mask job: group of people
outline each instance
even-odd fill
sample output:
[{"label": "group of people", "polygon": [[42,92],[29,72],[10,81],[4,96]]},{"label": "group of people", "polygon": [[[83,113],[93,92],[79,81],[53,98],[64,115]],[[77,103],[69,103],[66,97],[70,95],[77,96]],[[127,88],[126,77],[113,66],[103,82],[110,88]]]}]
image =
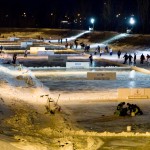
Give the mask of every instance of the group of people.
[{"label": "group of people", "polygon": [[68,46],[71,50],[75,45],[75,49],[79,48],[78,47],[78,43],[76,39],[74,42],[75,43],[68,43],[67,38],[66,40],[65,47],[67,50]]},{"label": "group of people", "polygon": [[[85,50],[83,51],[85,52],[89,52],[90,50],[90,45],[86,44],[83,42],[80,43],[81,49]],[[75,44],[76,46],[76,41]],[[77,45],[76,48],[77,50]]]},{"label": "group of people", "polygon": [[59,40],[58,38],[58,43],[61,43],[62,45],[62,38],[60,38]]},{"label": "group of people", "polygon": [[[89,44],[85,44],[84,42],[79,43],[77,38],[75,41],[74,39],[74,43],[68,43],[67,39],[66,38],[65,46],[66,50],[69,46],[70,49],[74,48],[77,49],[79,44],[81,47],[81,49],[85,50],[83,51],[86,52],[90,52],[90,45]],[[110,54],[111,57],[113,53],[113,52],[112,48],[111,48],[106,45],[104,48],[105,49],[103,49],[98,45],[95,50],[94,53],[94,55],[99,54],[100,56],[105,52]],[[58,39],[58,43],[62,43],[62,39]]]},{"label": "group of people", "polygon": [[98,45],[94,52],[94,55],[99,54],[101,57],[104,52],[111,54],[109,55],[112,56],[113,52],[112,48],[110,48],[106,45],[104,49],[103,49]]},{"label": "group of people", "polygon": [[[114,114],[118,116],[130,116],[143,115],[143,113],[141,109],[135,104],[133,104],[127,103],[127,104],[124,102],[122,102],[117,105],[117,109],[115,110]],[[126,106],[124,105],[126,104]]]},{"label": "group of people", "polygon": [[[128,63],[130,65],[136,65],[137,58],[137,54],[135,52],[133,56],[130,54],[129,54],[126,52],[122,58],[124,58],[124,60],[123,64],[127,64]],[[150,56],[148,53],[145,59],[145,57],[144,54],[141,54],[140,59],[140,64],[144,64],[144,61],[146,61],[149,66],[150,64]],[[103,52],[105,52],[101,50],[100,46],[98,46],[94,52],[94,56],[95,55],[99,54],[101,57]],[[120,59],[121,55],[121,51],[119,49],[117,52],[118,59]],[[91,63],[92,65],[93,57],[91,53],[89,57]],[[109,51],[110,55],[112,55],[112,53],[111,49],[109,49],[110,53]]]},{"label": "group of people", "polygon": [[[73,42],[75,43],[68,43],[67,40],[66,38],[65,48],[68,48],[68,46],[71,50],[73,48],[77,49],[79,44],[81,47],[81,49],[85,50],[83,51],[86,52],[90,52],[90,45],[89,44],[85,44],[84,42],[79,43],[77,39]],[[100,54],[101,57],[102,53],[104,53],[105,50],[108,54],[109,52],[111,56],[113,53],[111,48],[110,48],[106,45],[103,51],[99,45],[98,45],[95,50],[94,54],[97,55],[95,54]],[[57,43],[60,43],[60,40],[58,40],[59,42]]]},{"label": "group of people", "polygon": [[[17,59],[17,55],[19,54],[15,53],[14,53],[12,57],[12,63],[15,64],[16,64]],[[28,53],[28,52],[27,48],[24,52],[24,57],[27,57]]]},{"label": "group of people", "polygon": [[[94,55],[99,54],[101,57],[104,52],[105,50],[105,52],[110,54],[111,57],[113,53],[113,52],[112,48],[111,48],[106,45],[104,49],[102,50],[99,45],[98,45],[94,52]],[[134,66],[136,64],[136,60],[137,56],[135,52],[133,57],[131,54],[129,54],[125,53],[123,57],[124,59],[123,65],[124,64],[128,63],[126,62],[129,61],[129,65],[131,65],[133,62]],[[79,44],[78,41],[78,39],[75,40],[74,43],[68,43],[68,39],[66,38],[65,48],[68,48],[68,46],[71,50],[75,45],[75,49],[77,49]],[[90,50],[90,45],[85,44],[82,42],[80,43],[81,49],[84,49],[84,52],[89,52]],[[144,55],[142,54],[140,57],[140,64],[143,64],[145,60],[146,60]],[[122,54],[120,50],[117,51],[118,59],[122,58],[121,57],[121,53]],[[147,57],[148,66],[150,63],[150,55],[147,54],[146,59]],[[59,40],[58,38],[58,43],[61,43],[62,45],[62,38],[60,38]],[[90,58],[92,57],[91,55]],[[25,56],[26,58],[26,55]]]},{"label": "group of people", "polygon": [[[127,62],[127,60],[129,60],[129,64],[130,66],[133,62],[134,64],[135,66],[136,62],[136,57],[137,57],[135,52],[133,57],[130,53],[129,56],[126,52],[124,56],[123,55],[124,60],[123,64],[126,64]],[[118,56],[119,58],[121,57],[119,56]],[[133,58],[133,61],[132,60]]]},{"label": "group of people", "polygon": [[[130,66],[133,62],[134,64],[135,66],[136,62],[136,59],[137,57],[135,52],[133,57],[130,53],[129,56],[126,52],[124,56],[123,55],[124,60],[123,64],[126,64],[127,62],[127,60],[129,60],[129,64]],[[146,58],[148,59],[146,60],[144,54],[141,54],[140,59],[140,64],[143,64],[145,60],[148,62],[149,62],[150,56],[150,55],[147,54]],[[118,51],[117,55],[118,53],[118,58],[120,58],[121,52],[122,51]],[[133,58],[133,61],[132,60]]]}]

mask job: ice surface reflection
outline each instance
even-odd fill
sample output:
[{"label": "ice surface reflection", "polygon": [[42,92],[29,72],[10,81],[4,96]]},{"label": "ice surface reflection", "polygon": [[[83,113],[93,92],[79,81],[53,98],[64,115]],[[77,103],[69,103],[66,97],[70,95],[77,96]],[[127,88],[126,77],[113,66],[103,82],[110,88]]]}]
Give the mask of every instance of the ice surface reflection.
[{"label": "ice surface reflection", "polygon": [[38,71],[34,71],[36,76],[47,86],[51,89],[49,90],[66,91],[97,91],[101,90],[102,91],[121,88],[150,88],[150,84],[149,86],[150,80],[150,75],[137,72],[133,71],[117,71],[116,74],[117,77],[116,80],[86,80],[86,71],[75,72],[67,71],[43,71],[43,77],[41,73],[39,77],[38,75]]}]

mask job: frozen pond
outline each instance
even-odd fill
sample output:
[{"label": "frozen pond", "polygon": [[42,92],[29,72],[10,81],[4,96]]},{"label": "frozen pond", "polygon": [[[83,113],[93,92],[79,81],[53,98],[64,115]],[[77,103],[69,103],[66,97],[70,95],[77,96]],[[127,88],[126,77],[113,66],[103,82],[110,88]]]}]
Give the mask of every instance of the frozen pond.
[{"label": "frozen pond", "polygon": [[116,90],[119,88],[150,88],[150,75],[128,70],[126,71],[116,71],[116,80],[88,80],[86,79],[87,73],[87,71],[68,71],[60,70],[42,71],[38,70],[40,71],[34,71],[35,75],[43,82],[43,84],[49,87],[51,91],[64,91],[68,92],[72,91],[101,91],[112,90]]}]

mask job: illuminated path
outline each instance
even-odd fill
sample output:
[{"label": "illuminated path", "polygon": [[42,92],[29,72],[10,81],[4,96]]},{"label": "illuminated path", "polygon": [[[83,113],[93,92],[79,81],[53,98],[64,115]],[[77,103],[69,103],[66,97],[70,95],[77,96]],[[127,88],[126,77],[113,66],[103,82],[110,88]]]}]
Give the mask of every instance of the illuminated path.
[{"label": "illuminated path", "polygon": [[121,39],[125,37],[129,36],[129,34],[124,33],[117,35],[109,39],[104,41],[105,42],[92,44],[91,43],[90,48],[96,48],[99,44],[100,47],[104,47],[110,43],[116,40]]},{"label": "illuminated path", "polygon": [[[90,44],[90,48],[96,48],[99,44],[100,47],[104,47],[111,42],[112,42],[119,39],[129,36],[129,34],[123,33],[120,34],[115,36],[109,39],[108,39],[101,43],[98,43]],[[73,41],[87,33],[90,33],[92,31],[85,31],[81,33],[74,36],[63,38],[62,37],[62,42],[66,42],[66,38],[69,43],[69,41]],[[58,43],[58,40],[45,40],[45,42],[47,42],[51,41],[53,43]],[[78,49],[80,49],[79,47]]]},{"label": "illuminated path", "polygon": [[[66,40],[67,38],[67,41],[71,41],[76,39],[87,33],[90,33],[90,31],[85,31],[81,33],[74,36],[63,38],[62,37],[62,42],[66,42]],[[58,40],[44,40],[45,42],[49,42],[49,41],[53,43],[58,43]]]}]

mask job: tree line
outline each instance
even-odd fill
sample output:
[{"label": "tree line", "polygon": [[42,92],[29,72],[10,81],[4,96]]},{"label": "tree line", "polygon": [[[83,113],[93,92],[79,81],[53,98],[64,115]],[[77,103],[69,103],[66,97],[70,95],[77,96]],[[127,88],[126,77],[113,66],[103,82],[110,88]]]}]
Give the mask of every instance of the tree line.
[{"label": "tree line", "polygon": [[[87,29],[90,24],[90,16],[95,18],[95,30],[117,31],[124,32],[126,29],[131,27],[129,23],[129,19],[132,15],[135,18],[136,22],[134,26],[134,30],[138,33],[150,33],[150,27],[149,29],[150,23],[149,19],[150,17],[150,0],[128,0],[124,1],[112,0],[102,0],[98,1],[90,0],[66,0],[62,1],[58,0],[52,1],[48,0],[42,1],[37,1],[21,0],[23,1],[16,0],[12,1],[6,0],[0,5],[0,27],[43,27],[58,28],[65,27],[63,28],[80,29]],[[64,20],[68,20],[68,24],[63,26],[60,22]]]}]

